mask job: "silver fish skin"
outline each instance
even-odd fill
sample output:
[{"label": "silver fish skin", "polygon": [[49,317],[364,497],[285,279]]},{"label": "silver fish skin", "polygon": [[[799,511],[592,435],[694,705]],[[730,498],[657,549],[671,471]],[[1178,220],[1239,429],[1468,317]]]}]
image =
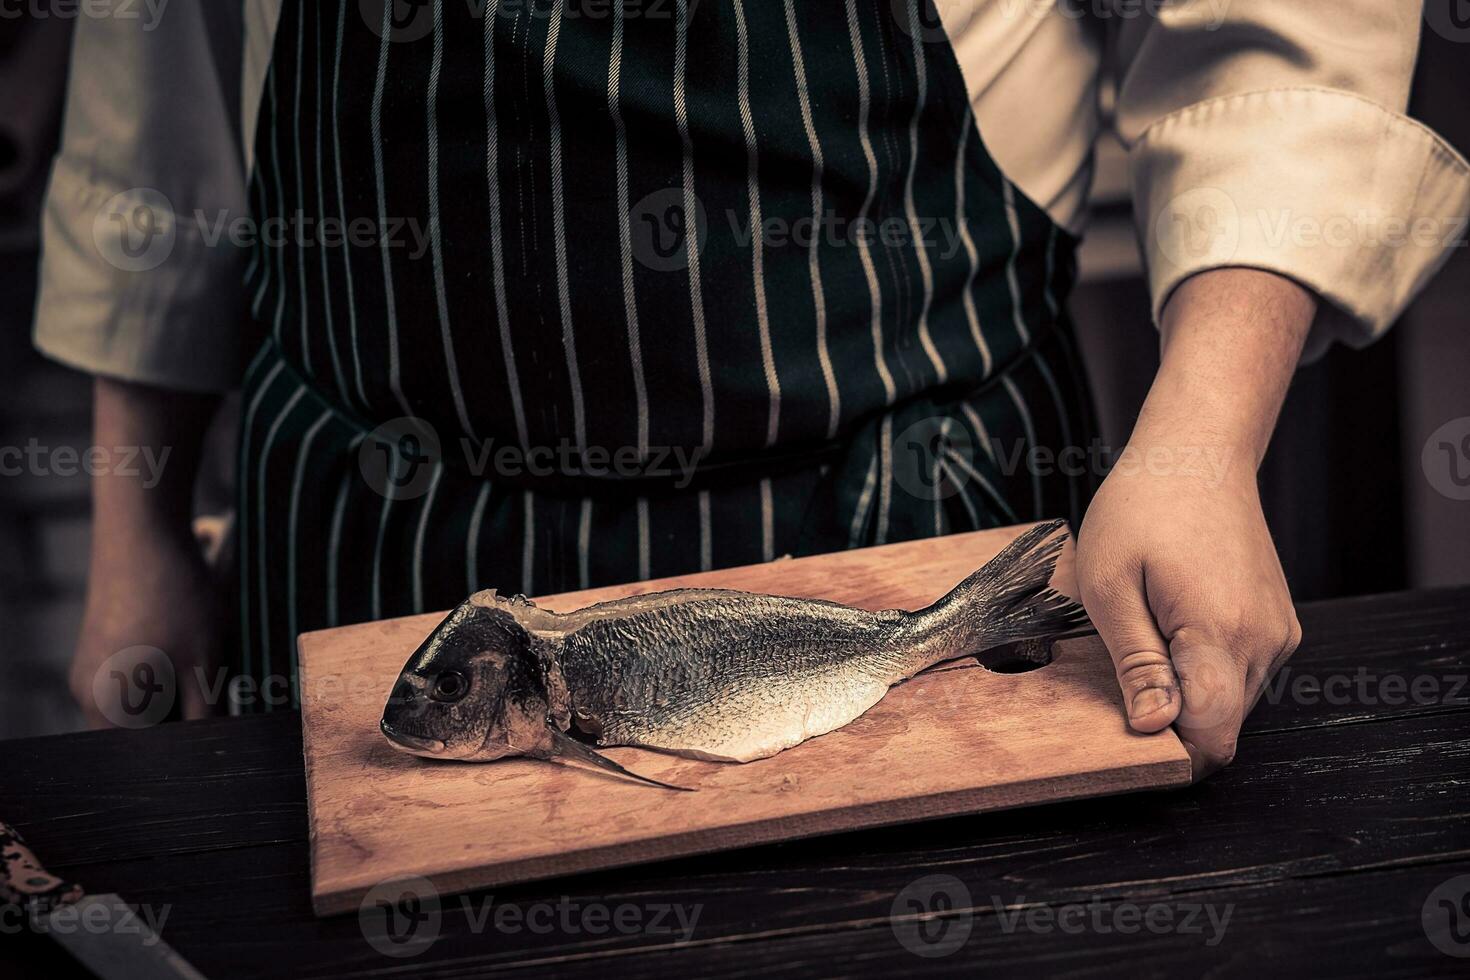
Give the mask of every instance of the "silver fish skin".
[{"label": "silver fish skin", "polygon": [[574,758],[633,776],[568,734],[572,726],[599,746],[636,745],[703,759],[741,763],[764,758],[848,724],[878,702],[890,687],[937,663],[1006,644],[1065,632],[1086,622],[1081,606],[1048,586],[1066,537],[1063,521],[1034,526],[942,599],[922,611],[866,611],[831,602],[721,590],[677,590],[602,603],[564,615],[540,609],[523,597],[504,598],[491,591],[476,593],[449,616],[407,662],[384,712],[382,732],[402,750],[440,758],[487,760],[513,755]]}]

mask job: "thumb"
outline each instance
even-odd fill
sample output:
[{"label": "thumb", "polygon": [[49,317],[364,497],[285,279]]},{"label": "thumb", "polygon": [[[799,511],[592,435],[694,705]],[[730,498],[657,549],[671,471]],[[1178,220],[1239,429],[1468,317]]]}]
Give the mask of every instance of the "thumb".
[{"label": "thumb", "polygon": [[1113,576],[1102,589],[1081,588],[1085,608],[1111,655],[1131,727],[1139,732],[1152,733],[1168,727],[1178,716],[1182,702],[1178,679],[1170,658],[1168,644],[1160,632],[1144,595],[1142,576]]}]

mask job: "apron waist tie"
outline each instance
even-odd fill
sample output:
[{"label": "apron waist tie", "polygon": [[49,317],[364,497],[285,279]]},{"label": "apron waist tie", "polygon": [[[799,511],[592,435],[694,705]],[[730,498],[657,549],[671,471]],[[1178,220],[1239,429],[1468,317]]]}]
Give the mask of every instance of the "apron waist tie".
[{"label": "apron waist tie", "polygon": [[[413,467],[440,462],[452,469],[499,484],[554,495],[628,498],[719,489],[828,466],[843,457],[859,433],[868,431],[885,416],[899,414],[914,403],[978,398],[998,385],[1009,373],[1029,361],[1056,329],[1054,323],[1032,333],[1025,347],[977,386],[955,383],[924,390],[849,423],[841,434],[823,442],[781,446],[754,454],[710,460],[700,459],[698,449],[666,448],[642,460],[601,449],[595,458],[578,459],[569,439],[554,451],[525,450],[511,443],[488,447],[456,432],[454,445],[445,445],[432,425],[421,418],[398,418],[376,426],[349,409],[291,362],[269,336],[265,342],[311,396],[370,441],[398,454],[404,465]],[[511,466],[495,457],[512,449],[517,461]]]}]

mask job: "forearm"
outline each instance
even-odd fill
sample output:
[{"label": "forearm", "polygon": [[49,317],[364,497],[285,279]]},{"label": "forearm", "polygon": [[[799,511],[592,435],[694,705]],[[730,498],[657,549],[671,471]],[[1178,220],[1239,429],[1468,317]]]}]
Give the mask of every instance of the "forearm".
[{"label": "forearm", "polygon": [[1296,283],[1271,273],[1242,268],[1225,268],[1200,273],[1181,284],[1171,296],[1161,316],[1161,366],[1138,419],[1130,445],[1210,450],[1232,464],[1246,463],[1252,475],[1262,459],[1317,308],[1316,296]]},{"label": "forearm", "polygon": [[[1162,363],[1126,450],[1146,464],[1115,467],[1091,503],[1079,536],[1076,562],[1082,598],[1114,661],[1132,727],[1145,733],[1175,725],[1199,776],[1231,761],[1241,723],[1266,681],[1300,640],[1300,629],[1256,491],[1256,475],[1315,312],[1314,295],[1285,278],[1249,269],[1227,268],[1194,275],[1175,291],[1162,315]],[[1157,467],[1157,458],[1183,465]]]},{"label": "forearm", "polygon": [[92,478],[94,530],[92,556],[94,567],[126,563],[133,548],[152,542],[178,544],[189,540],[193,490],[201,456],[203,440],[218,401],[215,397],[175,392],[98,377],[94,384],[94,443],[99,446],[129,450],[148,465],[137,467],[134,476],[102,471]]},{"label": "forearm", "polygon": [[131,675],[116,668],[118,655],[145,659],[178,679],[178,691],[185,717],[201,717],[209,711],[196,670],[209,668],[217,648],[216,602],[191,527],[193,489],[205,436],[218,399],[98,378],[94,385],[94,439],[99,446],[128,452],[147,463],[128,473],[100,473],[93,478],[93,536],[86,610],[70,673],[71,690],[92,725],[130,725],[159,720],[176,705],[173,699],[156,702],[158,715],[137,716],[127,703],[139,697],[145,706],[155,704],[147,690],[120,691],[111,678]]}]

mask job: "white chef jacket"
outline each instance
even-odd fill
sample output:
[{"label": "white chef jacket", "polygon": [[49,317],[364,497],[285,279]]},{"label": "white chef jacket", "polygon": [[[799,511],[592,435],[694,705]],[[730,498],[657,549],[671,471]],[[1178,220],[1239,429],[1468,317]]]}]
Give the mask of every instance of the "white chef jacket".
[{"label": "white chef jacket", "polygon": [[[1214,267],[1245,266],[1276,272],[1311,288],[1325,301],[1307,345],[1312,357],[1336,339],[1362,346],[1385,330],[1463,238],[1470,207],[1470,164],[1432,131],[1404,115],[1421,26],[1419,0],[935,0],[987,148],[1007,178],[1067,229],[1083,231],[1095,140],[1106,123],[1128,149],[1137,228],[1156,320],[1173,289],[1188,276]],[[244,358],[242,271],[248,259],[217,222],[249,215],[246,197],[254,124],[281,0],[209,0],[172,4],[155,2],[124,7],[133,14],[83,17],[76,26],[64,131],[44,210],[42,268],[34,341],[50,357],[92,373],[179,390],[224,391],[237,385]],[[174,235],[166,260],[144,272],[107,259],[109,201],[144,188],[163,203]],[[1108,112],[1101,104],[1105,75],[1117,81]]]}]

